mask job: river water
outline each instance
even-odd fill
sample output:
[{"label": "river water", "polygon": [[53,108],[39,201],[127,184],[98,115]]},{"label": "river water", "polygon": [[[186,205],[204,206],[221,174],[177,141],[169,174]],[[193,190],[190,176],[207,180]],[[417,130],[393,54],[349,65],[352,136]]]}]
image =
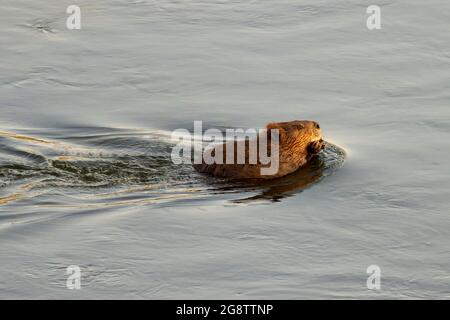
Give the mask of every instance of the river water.
[{"label": "river water", "polygon": [[[446,1],[324,1],[320,0],[242,1],[153,1],[149,0],[45,1],[3,0],[0,15],[0,298],[130,299],[155,298],[296,299],[347,298],[450,298],[450,218],[449,214],[450,78],[450,3]],[[236,185],[198,174],[188,165],[175,165],[170,160],[172,130],[180,128],[192,129],[194,120],[202,120],[206,128],[260,128],[270,121],[284,121],[306,119],[319,121],[328,144],[322,155],[300,171],[279,181],[255,185]],[[366,28],[366,8],[374,3],[381,7],[382,28],[374,31]],[[66,29],[67,7],[73,3],[81,8],[81,30]],[[73,264],[81,269],[81,290],[68,290],[66,270]],[[368,290],[366,267],[373,265],[381,269],[381,289]]]}]

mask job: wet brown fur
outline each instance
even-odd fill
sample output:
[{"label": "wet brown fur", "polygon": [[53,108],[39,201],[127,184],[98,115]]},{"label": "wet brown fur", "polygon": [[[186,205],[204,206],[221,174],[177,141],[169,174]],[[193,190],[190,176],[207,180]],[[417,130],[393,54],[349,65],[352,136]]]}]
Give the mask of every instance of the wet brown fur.
[{"label": "wet brown fur", "polygon": [[[250,143],[248,140],[236,141],[219,145],[210,151],[213,156],[219,152],[223,152],[224,164],[206,164],[203,160],[203,163],[193,165],[198,172],[210,174],[214,176],[235,179],[271,179],[281,177],[291,173],[297,170],[306,163],[314,155],[320,152],[324,147],[320,127],[317,122],[304,120],[298,120],[287,122],[269,123],[266,127],[268,134],[268,153],[270,156],[270,131],[273,129],[279,129],[279,164],[278,173],[271,175],[261,175],[261,168],[271,166],[261,164],[259,157],[256,164],[249,164],[249,157]],[[237,150],[238,146],[242,147],[245,143],[245,164],[237,164]],[[227,146],[229,150],[232,143],[234,146],[234,160],[233,164],[225,163]]]}]

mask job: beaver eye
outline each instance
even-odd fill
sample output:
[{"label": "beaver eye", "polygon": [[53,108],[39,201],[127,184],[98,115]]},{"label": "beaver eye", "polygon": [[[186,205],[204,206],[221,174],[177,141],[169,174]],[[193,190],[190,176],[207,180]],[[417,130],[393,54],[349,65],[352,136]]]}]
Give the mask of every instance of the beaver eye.
[{"label": "beaver eye", "polygon": [[317,122],[315,125],[315,128],[320,129],[320,126]]}]

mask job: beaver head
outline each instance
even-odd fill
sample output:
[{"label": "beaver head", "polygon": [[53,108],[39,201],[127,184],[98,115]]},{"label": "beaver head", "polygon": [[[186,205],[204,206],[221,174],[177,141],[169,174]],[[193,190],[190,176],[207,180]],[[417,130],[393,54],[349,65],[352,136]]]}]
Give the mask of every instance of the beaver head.
[{"label": "beaver head", "polygon": [[302,162],[302,158],[309,153],[316,153],[311,151],[311,146],[319,145],[319,150],[323,148],[323,143],[320,125],[316,121],[300,120],[294,120],[296,121],[269,123],[267,126],[268,133],[273,129],[278,129],[279,131],[280,160],[287,159],[290,161],[297,159]]}]

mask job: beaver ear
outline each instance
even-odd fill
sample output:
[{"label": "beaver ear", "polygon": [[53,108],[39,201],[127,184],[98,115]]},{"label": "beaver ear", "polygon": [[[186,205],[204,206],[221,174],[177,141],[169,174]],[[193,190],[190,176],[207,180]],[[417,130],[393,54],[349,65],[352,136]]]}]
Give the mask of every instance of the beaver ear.
[{"label": "beaver ear", "polygon": [[298,127],[296,128],[303,129],[305,128],[305,125],[302,123],[298,123],[296,126]]}]

